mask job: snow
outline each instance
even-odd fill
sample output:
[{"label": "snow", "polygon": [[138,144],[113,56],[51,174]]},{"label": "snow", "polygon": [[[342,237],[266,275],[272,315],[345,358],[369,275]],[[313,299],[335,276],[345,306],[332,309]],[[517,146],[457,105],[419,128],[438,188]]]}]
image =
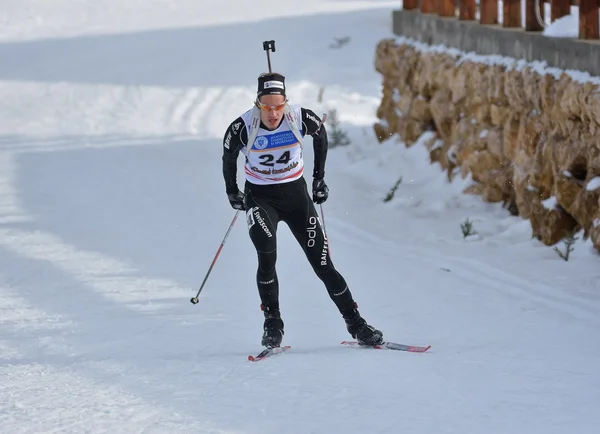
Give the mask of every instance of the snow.
[{"label": "snow", "polygon": [[[594,433],[600,422],[600,357],[598,257],[589,241],[578,241],[568,263],[531,236],[530,222],[512,216],[498,204],[484,204],[479,197],[461,193],[473,180],[458,178],[451,184],[438,165],[430,165],[425,133],[409,150],[394,138],[378,145],[372,130],[382,82],[372,63],[376,42],[391,35],[391,10],[398,6],[392,1],[309,0],[299,3],[178,1],[0,0],[0,326],[0,424],[6,433],[92,432],[197,433],[470,433]],[[323,209],[333,260],[350,285],[363,315],[393,342],[433,346],[427,354],[416,354],[343,348],[338,342],[349,338],[342,321],[285,225],[280,226],[278,263],[282,311],[290,351],[253,365],[246,356],[259,353],[262,319],[255,284],[255,253],[240,218],[234,226],[195,307],[188,302],[198,289],[234,215],[226,199],[221,172],[221,141],[226,125],[252,104],[256,76],[267,68],[261,41],[276,38],[273,68],[287,74],[290,98],[319,112],[336,108],[353,144],[329,151],[326,176],[331,192]],[[478,237],[464,238],[459,224],[470,218]],[[403,179],[391,202],[381,200],[401,175]],[[328,48],[332,41],[349,36],[351,42],[338,49]],[[311,146],[306,147],[307,166],[312,167]],[[323,87],[323,104],[316,101]]]},{"label": "snow", "polygon": [[[566,38],[578,38],[579,32],[579,6],[570,6],[570,14],[560,18],[551,23],[549,23],[549,19],[550,15],[547,10],[547,22],[550,24],[544,28],[543,35],[551,37]],[[548,9],[549,5],[544,4]]]},{"label": "snow", "polygon": [[547,199],[542,201],[542,205],[543,205],[545,209],[552,210],[556,209],[557,207],[557,198],[554,196],[552,196]]},{"label": "snow", "polygon": [[[444,141],[439,139],[436,139],[431,147],[431,151],[441,148],[443,148],[444,144]],[[425,132],[424,134],[426,134]]]},{"label": "snow", "polygon": [[593,191],[599,188],[600,188],[600,177],[595,177],[591,179],[590,179],[586,186],[586,190],[589,191]]},{"label": "snow", "polygon": [[[570,14],[551,22],[551,2],[544,2],[543,15],[539,15],[536,19],[541,20],[543,29],[542,35],[550,37],[561,38],[578,38],[579,30],[579,6],[570,6]],[[526,21],[526,0],[521,0],[521,25],[525,29]],[[503,24],[503,0],[498,0],[498,23]],[[476,18],[479,19],[479,8],[476,14]],[[479,4],[479,0],[475,3]]]}]

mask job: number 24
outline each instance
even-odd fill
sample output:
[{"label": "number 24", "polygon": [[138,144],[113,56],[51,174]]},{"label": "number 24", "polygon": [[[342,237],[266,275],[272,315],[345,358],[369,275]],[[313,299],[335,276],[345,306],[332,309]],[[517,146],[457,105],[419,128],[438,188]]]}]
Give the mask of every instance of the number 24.
[{"label": "number 24", "polygon": [[[271,167],[275,165],[276,164],[272,161],[275,159],[275,156],[271,154],[263,154],[258,158],[261,160],[260,164],[265,166],[269,166]],[[285,151],[281,156],[280,158],[275,161],[276,163],[283,164],[287,164],[290,160],[291,159],[290,155],[290,151]]]}]

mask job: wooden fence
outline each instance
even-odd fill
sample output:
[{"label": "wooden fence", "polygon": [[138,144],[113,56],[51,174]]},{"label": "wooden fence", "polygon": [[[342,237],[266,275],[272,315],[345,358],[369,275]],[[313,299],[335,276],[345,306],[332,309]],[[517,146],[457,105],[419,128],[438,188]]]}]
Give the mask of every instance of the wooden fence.
[{"label": "wooden fence", "polygon": [[[570,5],[579,6],[579,39],[600,39],[599,30],[599,8],[600,0],[549,0],[551,13],[550,18],[552,22],[559,18],[570,14]],[[403,0],[403,10],[416,10],[422,13],[436,14],[443,17],[455,17],[461,20],[477,21],[477,4],[476,0]],[[544,4],[545,0],[525,0],[525,22],[524,31],[539,32],[543,30]],[[502,26],[506,28],[523,28],[522,5],[520,0],[503,0],[502,7],[503,15]],[[479,23],[487,25],[498,24],[498,0],[479,0]]]}]

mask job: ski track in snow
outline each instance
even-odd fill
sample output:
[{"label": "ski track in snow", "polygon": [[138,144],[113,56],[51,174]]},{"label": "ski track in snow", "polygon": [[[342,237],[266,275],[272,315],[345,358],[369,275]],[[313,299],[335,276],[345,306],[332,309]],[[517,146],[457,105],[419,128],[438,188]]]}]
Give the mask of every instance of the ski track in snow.
[{"label": "ski track in snow", "polygon": [[[418,147],[375,143],[371,128],[380,96],[380,77],[372,68],[375,43],[389,35],[392,1],[308,1],[290,8],[260,1],[250,10],[236,1],[216,2],[205,8],[187,0],[70,5],[72,18],[64,0],[49,8],[38,0],[25,0],[19,5],[2,0],[7,4],[0,21],[7,24],[0,32],[0,61],[23,49],[40,57],[15,61],[28,79],[0,75],[0,232],[0,427],[8,433],[330,433],[395,433],[399,430],[416,433],[594,433],[600,423],[595,406],[600,402],[599,289],[594,267],[599,259],[579,245],[570,263],[561,263],[551,250],[531,243],[521,225],[496,208],[460,195],[460,181],[450,186]],[[366,319],[382,329],[389,340],[411,345],[434,345],[428,354],[343,348],[338,343],[349,337],[337,312],[284,224],[278,232],[281,303],[290,351],[255,364],[246,363],[247,354],[258,355],[262,320],[255,284],[255,255],[240,217],[196,307],[190,304],[233,215],[226,201],[220,170],[221,141],[226,125],[251,106],[256,86],[246,79],[264,66],[262,58],[246,70],[236,61],[255,49],[263,57],[259,42],[270,37],[273,28],[281,48],[271,56],[277,69],[287,74],[291,99],[321,113],[336,108],[354,144],[330,151],[326,176],[331,189],[325,217],[333,260],[347,279]],[[170,28],[176,43],[146,51],[136,32],[150,38],[155,28],[191,26],[215,26],[216,35],[232,34],[217,58],[194,58],[195,40],[186,41]],[[463,213],[474,213],[483,240],[470,243],[456,237]],[[99,70],[84,45],[114,52],[113,62]],[[73,81],[56,79],[69,64],[70,48],[93,64],[75,62]],[[379,200],[400,174],[405,175],[396,199],[384,206]],[[56,59],[30,48],[46,37],[68,38],[49,42]],[[178,71],[160,59],[178,59],[175,46],[190,65]],[[326,47],[332,39],[352,35],[349,45],[335,50]],[[209,61],[221,63],[218,80],[207,74]],[[278,14],[285,17],[291,35],[279,31]],[[306,150],[307,168],[313,168],[310,140]],[[30,62],[41,65],[36,75],[23,66]],[[328,13],[337,25],[320,26]],[[110,44],[104,33],[124,36]],[[322,87],[325,101],[316,102]],[[142,49],[148,60],[130,47]]]},{"label": "ski track in snow", "polygon": [[[492,265],[473,258],[466,258],[450,253],[438,253],[430,247],[423,247],[413,244],[404,245],[399,250],[397,242],[381,238],[350,224],[346,223],[342,220],[335,219],[336,234],[345,238],[350,238],[362,248],[370,247],[381,251],[382,255],[394,255],[399,260],[417,264],[418,269],[439,270],[446,267],[452,270],[452,276],[458,276],[463,280],[482,290],[493,290],[504,295],[511,300],[522,298],[534,303],[540,303],[556,313],[565,315],[569,318],[584,320],[591,323],[595,326],[600,326],[600,319],[597,315],[598,309],[596,305],[591,305],[584,300],[554,291],[546,285],[529,281],[504,271]],[[362,238],[362,242],[355,241]]]}]

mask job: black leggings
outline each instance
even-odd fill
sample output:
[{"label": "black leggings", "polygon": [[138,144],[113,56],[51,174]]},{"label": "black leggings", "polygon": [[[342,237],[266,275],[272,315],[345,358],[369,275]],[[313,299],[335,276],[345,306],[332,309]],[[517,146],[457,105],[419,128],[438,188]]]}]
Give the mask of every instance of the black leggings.
[{"label": "black leggings", "polygon": [[331,298],[343,315],[352,311],[355,305],[352,295],[343,276],[336,270],[331,260],[326,239],[314,205],[309,195],[305,178],[299,179],[288,183],[262,186],[246,182],[245,189],[246,212],[249,234],[258,254],[257,285],[262,304],[273,310],[279,310],[279,287],[276,269],[277,250],[276,233],[279,221],[285,222],[304,251],[315,273],[323,282]]}]

